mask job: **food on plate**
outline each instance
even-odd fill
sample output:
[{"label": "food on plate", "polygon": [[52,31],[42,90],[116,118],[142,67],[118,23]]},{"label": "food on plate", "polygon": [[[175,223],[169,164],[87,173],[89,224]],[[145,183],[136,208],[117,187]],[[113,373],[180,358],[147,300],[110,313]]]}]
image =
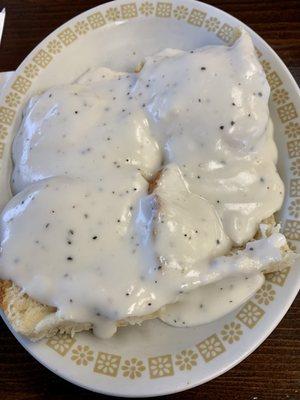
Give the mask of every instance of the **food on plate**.
[{"label": "food on plate", "polygon": [[241,36],[233,46],[209,46],[191,51],[168,49],[146,58],[136,73],[118,72],[102,67],[88,71],[74,83],[51,88],[31,98],[24,111],[22,122],[13,144],[12,154],[14,164],[11,185],[14,196],[2,211],[0,223],[1,250],[0,255],[0,303],[13,327],[34,341],[61,332],[73,333],[90,329],[100,338],[110,338],[122,325],[139,324],[148,319],[157,318],[173,326],[193,326],[210,322],[230,312],[251,297],[264,283],[264,274],[290,265],[293,257],[273,217],[283,203],[284,187],[276,169],[277,151],[273,138],[273,126],[269,116],[268,103],[270,90],[264,72],[257,59],[250,36],[242,30]]}]

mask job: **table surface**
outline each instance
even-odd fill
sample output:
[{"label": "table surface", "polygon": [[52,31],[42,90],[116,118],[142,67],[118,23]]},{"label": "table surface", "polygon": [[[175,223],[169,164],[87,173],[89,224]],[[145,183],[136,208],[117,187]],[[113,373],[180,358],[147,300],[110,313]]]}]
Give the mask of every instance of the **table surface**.
[{"label": "table surface", "polygon": [[[263,344],[243,362],[222,376],[197,388],[178,394],[165,397],[170,399],[241,400],[300,400],[300,300],[299,295],[281,323]],[[44,38],[56,28],[74,16],[102,2],[98,0],[0,0],[0,9],[6,6],[7,16],[0,52],[0,72],[14,70],[29,52]],[[24,350],[1,320],[0,325],[0,399],[10,400],[35,399],[85,399],[107,398],[77,387],[56,376],[41,365]],[[250,26],[270,44],[287,65],[298,83],[300,82],[300,1],[284,0],[278,1],[228,0],[209,2],[235,16]]]}]

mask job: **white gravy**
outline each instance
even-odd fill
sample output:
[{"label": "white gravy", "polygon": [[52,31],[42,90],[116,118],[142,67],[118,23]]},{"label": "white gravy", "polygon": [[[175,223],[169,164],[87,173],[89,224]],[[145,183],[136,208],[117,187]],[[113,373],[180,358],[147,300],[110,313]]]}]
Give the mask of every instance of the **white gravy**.
[{"label": "white gravy", "polygon": [[[229,312],[249,298],[264,282],[262,273],[269,263],[281,261],[280,249],[285,243],[284,236],[276,232],[268,238],[250,242],[262,221],[282,206],[284,188],[275,166],[277,155],[268,108],[269,89],[264,73],[256,57],[250,37],[244,32],[234,47],[212,46],[190,52],[168,49],[147,59],[141,73],[131,74],[99,68],[83,75],[76,83],[52,88],[32,98],[24,112],[24,118],[13,145],[14,170],[12,176],[12,188],[15,195],[2,212],[0,223],[0,275],[2,279],[11,279],[33,298],[56,307],[58,318],[92,323],[97,337],[109,337],[116,332],[116,321],[134,316],[140,317],[160,310],[161,319],[171,325],[190,326],[209,322]],[[246,249],[226,257],[234,244],[246,244]],[[148,194],[149,181],[156,177],[156,185],[152,193]]]}]

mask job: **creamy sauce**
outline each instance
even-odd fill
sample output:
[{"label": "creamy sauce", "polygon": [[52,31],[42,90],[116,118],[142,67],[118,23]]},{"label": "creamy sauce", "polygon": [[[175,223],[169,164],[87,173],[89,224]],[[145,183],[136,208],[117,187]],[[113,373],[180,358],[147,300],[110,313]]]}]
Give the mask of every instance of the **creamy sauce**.
[{"label": "creamy sauce", "polygon": [[[283,198],[283,186],[275,166],[277,155],[268,109],[269,87],[261,67],[256,59],[253,46],[247,34],[243,33],[241,39],[231,48],[212,46],[188,53],[170,49],[147,59],[140,74],[116,72],[103,67],[90,71],[73,84],[52,88],[32,99],[25,110],[22,124],[13,144],[14,171],[12,177],[12,189],[17,194],[2,212],[0,228],[1,246],[0,258],[1,278],[12,280],[36,300],[57,307],[58,318],[93,323],[95,335],[109,338],[116,330],[116,321],[134,316],[140,317],[161,310],[161,318],[172,325],[187,326],[208,322],[225,314],[242,303],[264,283],[262,273],[269,263],[281,261],[280,249],[285,243],[285,237],[278,233],[247,244],[245,250],[226,256],[234,244],[243,244],[252,239],[261,221],[280,208]],[[161,170],[153,192],[148,194],[149,182]]]},{"label": "creamy sauce", "polygon": [[26,110],[22,124],[13,144],[13,158],[15,166],[12,177],[12,189],[16,193],[25,188],[29,184],[53,176],[62,176],[73,177],[98,182],[102,179],[109,182],[117,169],[140,169],[145,177],[151,178],[160,166],[162,158],[160,150],[149,129],[148,122],[143,109],[139,108],[136,101],[130,95],[131,88],[136,80],[136,76],[132,74],[117,73],[104,68],[86,74],[75,84],[51,88],[39,96],[32,98]]},{"label": "creamy sauce", "polygon": [[225,232],[236,244],[241,244],[251,239],[257,230],[259,222],[280,208],[283,200],[283,184],[276,170],[277,151],[272,138],[273,130],[269,118],[268,102],[270,90],[264,73],[256,57],[250,37],[244,34],[235,46],[227,48],[221,46],[207,47],[188,53],[181,51],[166,50],[159,54],[147,59],[133,91],[137,97],[142,93],[140,102],[145,103],[150,123],[164,152],[165,163],[172,162],[178,165],[191,191],[204,197],[215,207],[222,220]]},{"label": "creamy sauce", "polygon": [[169,324],[175,326],[195,326],[211,322],[234,310],[244,302],[248,300],[264,283],[264,275],[261,273],[248,275],[232,276],[221,280],[216,283],[206,285],[182,295],[177,303],[168,305],[163,308],[160,313],[160,319]]}]

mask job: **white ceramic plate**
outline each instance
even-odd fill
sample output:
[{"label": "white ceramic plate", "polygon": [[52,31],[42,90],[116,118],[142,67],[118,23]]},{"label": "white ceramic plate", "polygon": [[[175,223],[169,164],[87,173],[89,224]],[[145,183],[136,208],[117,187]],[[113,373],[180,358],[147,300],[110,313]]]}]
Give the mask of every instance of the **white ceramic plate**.
[{"label": "white ceramic plate", "polygon": [[[90,334],[78,334],[75,338],[57,337],[34,344],[16,334],[17,339],[39,361],[57,374],[76,384],[98,392],[122,396],[154,396],[180,391],[208,381],[230,369],[253,351],[273,330],[287,311],[298,291],[300,276],[299,269],[291,268],[268,276],[265,284],[254,297],[238,310],[213,323],[196,328],[172,328],[156,320],[145,323],[140,327],[123,328],[110,340],[98,340]],[[52,85],[70,82],[92,66],[103,65],[122,70],[132,70],[143,57],[166,47],[193,49],[208,44],[231,44],[236,40],[234,28],[244,24],[231,16],[206,4],[187,0],[162,2],[150,1],[131,2],[127,0],[108,3],[86,12],[71,20],[51,34],[26,58],[4,90],[0,104],[0,130],[1,194],[0,205],[5,203],[10,196],[8,181],[11,167],[10,158],[10,146],[13,135],[20,120],[22,107],[29,96]],[[279,153],[279,168],[286,187],[286,196],[283,208],[278,217],[291,247],[295,250],[300,240],[300,127],[298,117],[300,100],[297,86],[286,67],[268,45],[257,35],[246,27],[251,34],[272,90],[270,105]]]}]

